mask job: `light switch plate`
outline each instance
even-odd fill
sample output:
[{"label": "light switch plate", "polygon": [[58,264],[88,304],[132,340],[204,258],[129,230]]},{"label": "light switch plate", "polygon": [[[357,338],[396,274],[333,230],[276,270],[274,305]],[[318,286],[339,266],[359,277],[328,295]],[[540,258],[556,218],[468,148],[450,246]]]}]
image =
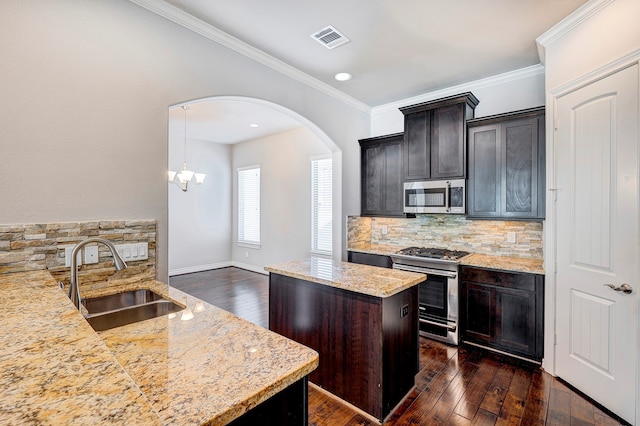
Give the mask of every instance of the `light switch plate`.
[{"label": "light switch plate", "polygon": [[515,243],[516,241],[516,233],[514,232],[508,232],[507,235],[507,242],[510,243]]},{"label": "light switch plate", "polygon": [[[74,247],[65,247],[65,264],[66,268],[71,266],[71,257]],[[78,266],[82,265],[82,256],[81,249],[77,254],[76,258],[77,260],[77,264]]]}]

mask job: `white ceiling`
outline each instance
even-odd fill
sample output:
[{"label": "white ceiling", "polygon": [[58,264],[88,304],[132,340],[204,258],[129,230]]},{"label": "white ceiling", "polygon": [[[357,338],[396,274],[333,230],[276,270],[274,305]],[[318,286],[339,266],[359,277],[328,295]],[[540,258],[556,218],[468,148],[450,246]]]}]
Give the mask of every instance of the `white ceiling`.
[{"label": "white ceiling", "polygon": [[[185,104],[189,106],[186,115],[186,135],[189,140],[196,140],[207,141],[224,144],[232,144],[283,132],[303,126],[300,122],[270,107],[264,105],[234,100],[204,100]],[[185,128],[185,111],[179,106],[170,108],[171,133],[183,140]],[[250,127],[255,123],[259,127]]]},{"label": "white ceiling", "polygon": [[[153,0],[157,4],[173,6],[325,84],[368,106],[373,107],[538,64],[539,60],[535,39],[587,1],[580,0],[327,0],[320,2],[293,0],[246,0],[224,1],[198,0]],[[188,137],[222,143],[234,143],[288,130],[299,125],[296,121],[262,106],[243,103],[228,102],[224,104],[194,104],[188,118]],[[330,51],[309,36],[330,24],[352,41]],[[339,82],[332,79],[336,72],[349,72],[354,76],[350,81]],[[263,126],[256,129],[248,127],[249,122],[258,122]],[[151,0],[131,0],[144,5]]]},{"label": "white ceiling", "polygon": [[[583,4],[585,0],[331,0],[320,1],[280,0],[246,0],[224,1],[198,0],[166,0],[170,4],[276,58],[372,107],[538,64],[539,60],[535,39]],[[328,25],[332,25],[352,41],[331,51],[309,36]],[[351,73],[354,78],[346,83],[333,80],[334,74],[343,71]]]}]

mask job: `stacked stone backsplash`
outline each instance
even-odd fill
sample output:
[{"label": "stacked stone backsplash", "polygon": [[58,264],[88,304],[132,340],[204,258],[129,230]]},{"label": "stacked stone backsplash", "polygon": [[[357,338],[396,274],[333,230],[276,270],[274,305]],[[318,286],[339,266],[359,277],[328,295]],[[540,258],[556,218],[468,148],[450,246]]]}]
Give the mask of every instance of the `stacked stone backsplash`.
[{"label": "stacked stone backsplash", "polygon": [[[384,218],[351,216],[347,218],[348,247],[356,247],[363,244],[380,244],[402,248],[411,246],[434,247],[468,251],[474,253],[536,259],[543,259],[543,226],[541,222],[468,220],[464,216],[452,215],[417,215],[417,218]],[[516,243],[507,242],[508,232],[514,232]]]},{"label": "stacked stone backsplash", "polygon": [[99,244],[98,263],[80,266],[78,273],[81,290],[96,289],[109,285],[109,280],[119,279],[129,282],[156,280],[156,223],[152,220],[122,220],[120,221],[99,221],[64,223],[0,225],[0,274],[41,270],[48,270],[57,281],[64,282],[68,286],[70,275],[70,268],[65,266],[65,248],[73,246],[83,240],[94,237],[104,238],[115,244],[148,242],[148,259],[139,261],[127,261],[128,268],[118,272],[114,269],[111,253],[105,245]]}]

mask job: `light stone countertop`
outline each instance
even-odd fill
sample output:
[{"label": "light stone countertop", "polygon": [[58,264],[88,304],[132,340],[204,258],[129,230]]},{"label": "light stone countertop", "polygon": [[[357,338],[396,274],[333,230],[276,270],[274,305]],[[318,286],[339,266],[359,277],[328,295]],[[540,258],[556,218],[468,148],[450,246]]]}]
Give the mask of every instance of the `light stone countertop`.
[{"label": "light stone countertop", "polygon": [[462,259],[461,265],[479,267],[502,270],[538,274],[544,275],[545,273],[542,260],[488,255],[480,254],[473,254]]},{"label": "light stone countertop", "polygon": [[376,297],[385,298],[391,296],[420,283],[426,279],[426,274],[416,273],[371,266],[345,262],[337,262],[330,259],[317,257],[312,257],[304,259],[273,265],[265,266],[265,271],[295,278]]},{"label": "light stone countertop", "polygon": [[[545,273],[542,260],[536,259],[522,258],[503,256],[497,256],[485,254],[472,254],[460,260],[461,265],[481,267],[508,271],[538,274],[544,275]],[[373,244],[358,244],[349,246],[347,250],[351,251],[389,256],[402,248],[397,246]]]},{"label": "light stone countertop", "polygon": [[[169,424],[173,425],[210,424],[225,424],[312,372],[319,365],[317,352],[205,303],[203,312],[195,312],[192,320],[182,321],[180,311],[175,318],[164,316],[97,333],[91,328],[47,271],[0,275],[0,297],[3,301],[4,315],[0,338],[0,424],[36,423],[41,424]],[[103,293],[139,288],[150,288],[183,304],[186,296],[188,305],[193,311],[196,299],[161,282],[135,283],[113,281],[113,286],[99,291]]]}]

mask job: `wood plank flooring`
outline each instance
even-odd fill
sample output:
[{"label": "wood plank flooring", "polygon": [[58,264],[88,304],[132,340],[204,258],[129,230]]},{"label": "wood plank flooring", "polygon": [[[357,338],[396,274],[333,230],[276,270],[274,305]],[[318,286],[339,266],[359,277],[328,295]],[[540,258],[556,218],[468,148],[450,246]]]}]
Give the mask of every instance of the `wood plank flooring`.
[{"label": "wood plank flooring", "polygon": [[[469,346],[454,347],[420,337],[420,371],[416,378],[416,388],[394,413],[386,424],[395,426],[418,425],[584,425],[610,426],[623,424],[557,379],[530,363]],[[170,285],[263,327],[268,327],[268,276],[231,267],[171,277]],[[309,426],[364,425],[377,424],[348,406],[310,386],[309,395]]]}]

